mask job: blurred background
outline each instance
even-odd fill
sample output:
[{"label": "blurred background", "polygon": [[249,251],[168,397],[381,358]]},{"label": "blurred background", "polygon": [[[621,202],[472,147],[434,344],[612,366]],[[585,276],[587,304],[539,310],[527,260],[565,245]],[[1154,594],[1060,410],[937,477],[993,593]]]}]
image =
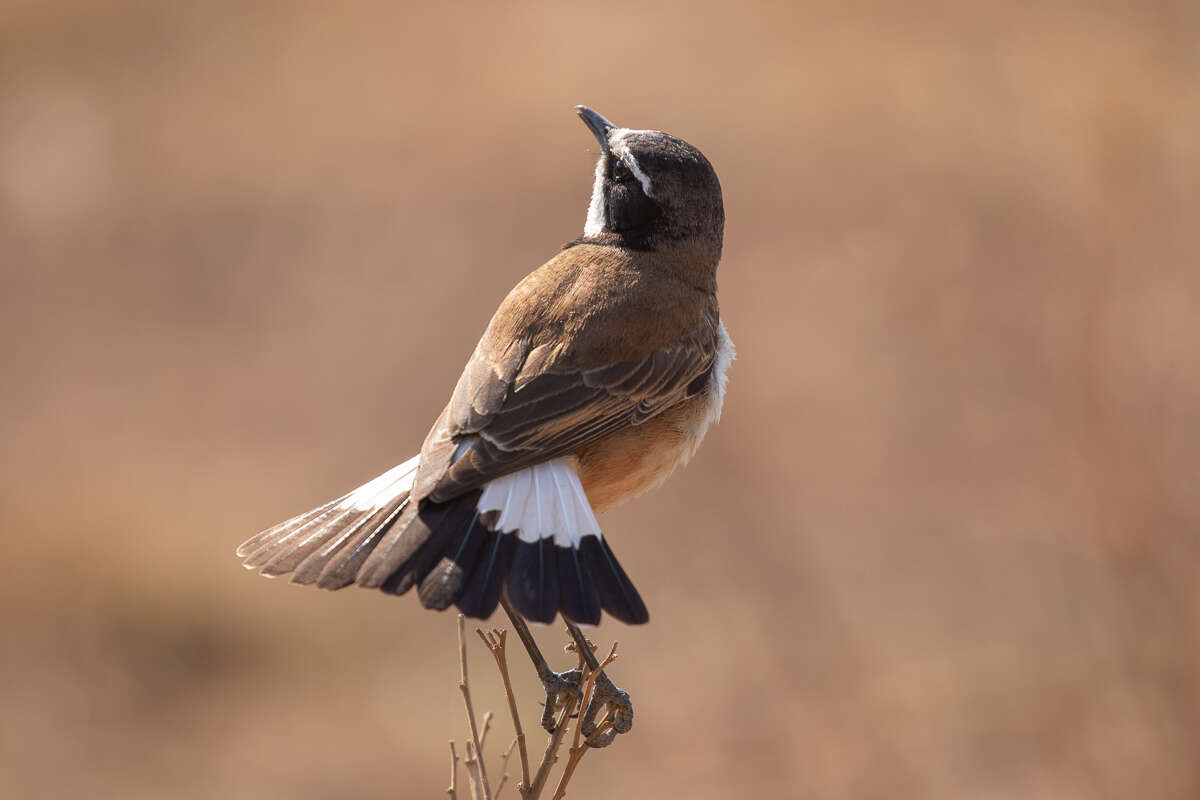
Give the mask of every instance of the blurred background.
[{"label": "blurred background", "polygon": [[[694,462],[662,489],[601,519],[653,613],[649,627],[603,624],[594,637],[622,644],[613,676],[637,701],[635,732],[582,763],[571,797],[1042,798],[1200,797],[1200,269],[1200,7],[1193,2],[994,4],[911,2],[579,4],[167,3],[8,0],[0,8],[0,515],[7,565],[0,586],[0,782],[14,798],[367,798],[440,796],[447,782],[447,739],[464,737],[453,617],[360,589],[328,594],[244,573],[232,551],[248,535],[354,487],[416,452],[494,307],[512,285],[582,230],[596,148],[571,106],[586,102],[622,125],[667,129],[703,148],[723,180],[728,218],[720,302],[738,349],[724,415]],[[477,709],[505,710],[489,656],[472,646]],[[538,717],[537,686],[518,651],[512,657],[528,726]],[[511,737],[501,714],[491,755]],[[557,652],[557,626],[539,634]]]}]

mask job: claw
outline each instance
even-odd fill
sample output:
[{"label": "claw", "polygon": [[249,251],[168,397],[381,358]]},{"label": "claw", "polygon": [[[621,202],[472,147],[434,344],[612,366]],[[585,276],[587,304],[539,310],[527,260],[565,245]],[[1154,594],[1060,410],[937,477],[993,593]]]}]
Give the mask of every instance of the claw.
[{"label": "claw", "polygon": [[[634,713],[629,694],[615,686],[605,674],[601,673],[595,680],[592,696],[581,722],[581,730],[589,747],[598,748],[608,746],[618,734],[625,733],[632,729]],[[607,719],[611,726],[598,733],[597,718],[604,710],[608,711]]]},{"label": "claw", "polygon": [[582,672],[578,669],[557,673],[551,672],[542,680],[546,693],[546,700],[541,721],[543,727],[548,733],[553,733],[557,726],[557,716],[559,711],[565,707],[571,699],[579,699],[582,694],[581,684]]}]

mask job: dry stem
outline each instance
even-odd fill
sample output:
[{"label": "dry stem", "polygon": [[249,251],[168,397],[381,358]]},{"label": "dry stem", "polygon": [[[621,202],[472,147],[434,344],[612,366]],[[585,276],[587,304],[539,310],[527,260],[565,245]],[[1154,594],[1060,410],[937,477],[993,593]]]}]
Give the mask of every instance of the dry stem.
[{"label": "dry stem", "polygon": [[480,772],[480,768],[482,764],[481,760],[475,750],[472,741],[466,742],[466,755],[464,762],[471,785],[471,792],[472,800],[479,800],[484,797],[483,792],[485,784]]},{"label": "dry stem", "polygon": [[483,718],[482,731],[480,735],[479,746],[480,753],[482,754],[491,725],[493,715],[491,711],[485,711]]},{"label": "dry stem", "polygon": [[451,769],[450,782],[447,793],[450,800],[457,800],[457,767],[459,759],[455,748],[455,744],[452,739],[449,743],[451,757]]},{"label": "dry stem", "polygon": [[510,757],[517,744],[517,740],[515,737],[513,741],[510,745],[502,754],[501,771],[501,778],[494,792],[493,800],[497,800],[509,777],[507,770]]},{"label": "dry stem", "polygon": [[[479,734],[469,692],[467,666],[466,642],[464,630],[465,620],[464,615],[458,614],[458,634],[460,654],[460,665],[461,675],[459,687],[463,695],[466,712],[468,718],[472,739],[467,745],[467,758],[466,763],[469,767],[478,771],[478,788],[483,800],[492,800],[484,763],[482,757],[482,751]],[[472,748],[474,752],[474,767],[472,768]],[[469,772],[473,779],[475,773]]]},{"label": "dry stem", "polygon": [[515,695],[512,688],[506,655],[506,630],[494,629],[488,635],[477,628],[477,633],[494,656],[504,686],[516,736],[516,742],[519,752],[522,770],[522,781],[517,788],[523,796],[527,795],[531,787],[528,755],[525,735],[520,720]]},{"label": "dry stem", "polygon": [[566,732],[571,715],[574,711],[577,701],[572,697],[566,703],[562,715],[551,736],[541,763],[529,791],[527,797],[538,798],[543,790],[548,780],[550,771],[557,760],[557,753]]}]

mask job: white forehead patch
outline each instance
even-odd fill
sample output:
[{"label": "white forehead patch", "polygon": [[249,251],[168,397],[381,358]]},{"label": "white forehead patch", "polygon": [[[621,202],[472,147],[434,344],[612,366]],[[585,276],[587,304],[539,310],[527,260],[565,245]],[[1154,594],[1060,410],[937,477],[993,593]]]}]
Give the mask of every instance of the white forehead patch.
[{"label": "white forehead patch", "polygon": [[[596,165],[593,189],[583,234],[588,237],[600,234],[607,224],[607,210],[604,192],[604,157],[601,156]],[[611,131],[609,135],[609,150],[627,166],[641,184],[643,191],[648,197],[652,197],[651,181],[649,177],[641,168],[636,159],[631,153],[625,139],[631,135],[651,132],[619,128]]]}]

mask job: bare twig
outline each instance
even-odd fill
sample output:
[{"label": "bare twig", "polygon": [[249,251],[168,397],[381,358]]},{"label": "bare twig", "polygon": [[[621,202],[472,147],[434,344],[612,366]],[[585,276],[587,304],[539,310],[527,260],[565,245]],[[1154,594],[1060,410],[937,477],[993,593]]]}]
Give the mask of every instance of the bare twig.
[{"label": "bare twig", "polygon": [[452,739],[449,743],[451,757],[451,768],[450,783],[446,793],[451,800],[457,800],[457,769],[459,758],[455,748],[455,744]]},{"label": "bare twig", "polygon": [[[607,656],[594,669],[587,672],[586,676],[582,704],[585,708],[594,693],[596,679],[617,657],[616,651],[619,643],[614,641]],[[579,747],[580,743],[583,718],[581,716],[575,730],[573,749]]]},{"label": "bare twig", "polygon": [[550,772],[557,760],[557,754],[562,741],[566,733],[570,718],[575,710],[577,700],[573,696],[567,700],[563,709],[562,716],[551,736],[541,763],[526,797],[537,799],[540,795],[548,780]]},{"label": "bare twig", "polygon": [[465,617],[459,613],[458,618],[458,634],[460,654],[460,679],[459,688],[463,695],[465,708],[471,732],[471,740],[467,745],[467,758],[466,763],[470,767],[473,758],[478,774],[480,796],[485,800],[492,800],[490,789],[487,778],[485,765],[481,756],[482,751],[480,742],[480,738],[472,705],[468,683],[467,660],[465,634]]},{"label": "bare twig", "polygon": [[480,735],[479,745],[481,758],[485,746],[488,733],[489,732],[493,715],[491,711],[485,711],[483,718],[482,731]]},{"label": "bare twig", "polygon": [[[564,651],[570,653],[578,655],[581,660],[581,667],[590,663],[583,652],[579,649],[578,642],[573,638],[573,633],[568,628],[568,633],[572,638],[564,646]],[[583,642],[587,644],[589,648],[595,648],[595,643],[585,637],[581,637]]]},{"label": "bare twig", "polygon": [[555,791],[552,800],[560,800],[565,796],[567,785],[573,776],[576,768],[589,747],[585,744],[579,748],[573,748],[568,751],[568,760]]},{"label": "bare twig", "polygon": [[525,735],[520,720],[515,695],[512,688],[506,655],[506,630],[495,629],[486,634],[477,628],[477,633],[494,656],[503,682],[513,722],[522,768],[522,780],[518,787],[522,795],[526,795],[531,786],[528,755]]},{"label": "bare twig", "polygon": [[471,741],[466,742],[466,756],[464,759],[464,763],[470,783],[472,800],[482,800],[484,783],[480,773],[481,761],[478,756]]},{"label": "bare twig", "polygon": [[501,777],[493,796],[493,800],[497,800],[509,777],[507,770],[510,757],[517,744],[517,740],[515,737],[513,741],[509,746],[502,754],[501,769]]}]

